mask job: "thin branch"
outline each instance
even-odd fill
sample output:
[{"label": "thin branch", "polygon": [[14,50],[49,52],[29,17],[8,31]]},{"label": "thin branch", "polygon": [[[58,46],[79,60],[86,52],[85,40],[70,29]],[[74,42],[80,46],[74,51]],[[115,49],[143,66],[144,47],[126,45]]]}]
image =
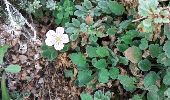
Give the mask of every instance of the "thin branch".
[{"label": "thin branch", "polygon": [[148,17],[141,17],[141,18],[133,20],[132,22],[137,22],[146,18]]}]

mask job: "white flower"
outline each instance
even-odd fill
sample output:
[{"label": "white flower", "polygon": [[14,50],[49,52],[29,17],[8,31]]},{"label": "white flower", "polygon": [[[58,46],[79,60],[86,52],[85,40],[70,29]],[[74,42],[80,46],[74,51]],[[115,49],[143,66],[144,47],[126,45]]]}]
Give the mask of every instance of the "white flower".
[{"label": "white flower", "polygon": [[56,32],[52,30],[50,30],[46,33],[46,37],[47,37],[45,41],[46,45],[51,46],[55,45],[54,46],[54,48],[57,50],[62,50],[64,46],[64,43],[68,43],[69,42],[69,38],[67,34],[63,34],[64,32],[64,28],[62,27],[57,27],[56,30]]}]

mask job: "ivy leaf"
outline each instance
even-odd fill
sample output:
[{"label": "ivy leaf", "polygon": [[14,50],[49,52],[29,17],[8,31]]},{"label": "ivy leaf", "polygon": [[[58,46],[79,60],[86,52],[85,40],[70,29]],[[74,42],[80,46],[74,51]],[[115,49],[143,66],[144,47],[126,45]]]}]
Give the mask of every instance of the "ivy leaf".
[{"label": "ivy leaf", "polygon": [[134,46],[130,47],[124,52],[126,58],[132,62],[133,63],[138,63],[142,58],[142,52],[138,47]]},{"label": "ivy leaf", "polygon": [[91,70],[80,70],[78,73],[77,78],[78,76],[77,80],[78,78],[78,83],[80,87],[83,86],[87,85],[91,80],[92,78],[92,74],[91,76],[92,72]]},{"label": "ivy leaf", "polygon": [[163,51],[164,50],[167,57],[170,58],[170,40],[166,41],[166,42],[163,47]]},{"label": "ivy leaf", "polygon": [[145,60],[141,60],[138,64],[139,68],[143,71],[149,71],[151,68],[151,62],[147,59],[143,59]]},{"label": "ivy leaf", "polygon": [[0,64],[4,63],[3,62],[3,59],[5,54],[10,46],[8,45],[2,45],[4,46],[0,46]]},{"label": "ivy leaf", "polygon": [[124,89],[126,89],[128,91],[132,91],[136,89],[135,83],[138,81],[133,77],[130,77],[126,75],[119,75],[118,78],[121,84],[123,85]]},{"label": "ivy leaf", "polygon": [[103,83],[107,83],[109,79],[109,73],[107,69],[102,69],[99,71],[98,78],[99,82]]},{"label": "ivy leaf", "polygon": [[111,12],[115,14],[116,15],[122,15],[124,13],[125,9],[123,5],[118,3],[117,1],[109,1],[108,4],[109,9],[110,7]]},{"label": "ivy leaf", "polygon": [[157,84],[156,83],[157,78],[158,80],[158,75],[154,72],[152,71],[148,73],[144,78],[144,86],[147,88],[150,86]]},{"label": "ivy leaf", "polygon": [[98,56],[103,57],[109,56],[109,52],[107,48],[103,47],[97,47],[96,54],[97,52]]},{"label": "ivy leaf", "polygon": [[81,100],[93,100],[92,96],[88,93],[84,93],[84,92],[80,94]]},{"label": "ivy leaf", "polygon": [[92,46],[87,46],[86,48],[86,52],[88,55],[88,57],[93,58],[93,57],[97,57],[98,56],[96,52],[97,48]]},{"label": "ivy leaf", "polygon": [[73,53],[69,56],[71,60],[73,63],[74,64],[80,67],[84,67],[86,64],[86,60],[84,56],[83,57],[83,53],[82,55],[79,51],[79,53]]},{"label": "ivy leaf", "polygon": [[45,59],[46,57],[49,61],[53,61],[58,55],[58,54],[54,47],[50,46],[48,46],[45,44],[44,43],[41,47],[42,53],[41,54]]},{"label": "ivy leaf", "polygon": [[118,68],[114,67],[113,67],[109,70],[110,78],[114,79],[118,79],[117,78],[120,72]]},{"label": "ivy leaf", "polygon": [[102,70],[107,67],[107,64],[105,59],[101,59],[99,60],[94,63],[94,67],[95,67]]},{"label": "ivy leaf", "polygon": [[158,57],[158,55],[162,52],[162,48],[157,44],[153,44],[149,45],[149,51],[152,58],[154,58]]},{"label": "ivy leaf", "polygon": [[6,72],[15,73],[19,73],[21,70],[21,66],[17,65],[12,65],[14,64],[7,66],[5,69]]}]

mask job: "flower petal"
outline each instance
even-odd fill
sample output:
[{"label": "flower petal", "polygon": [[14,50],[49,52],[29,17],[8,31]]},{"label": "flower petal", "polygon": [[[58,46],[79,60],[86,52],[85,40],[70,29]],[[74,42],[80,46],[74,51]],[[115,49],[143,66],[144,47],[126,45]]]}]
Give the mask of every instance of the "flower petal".
[{"label": "flower petal", "polygon": [[55,44],[55,39],[53,38],[48,38],[50,37],[46,38],[45,43],[47,44],[45,45],[51,46]]},{"label": "flower petal", "polygon": [[62,50],[64,48],[64,44],[62,43],[56,43],[54,46],[55,49],[58,50]]},{"label": "flower petal", "polygon": [[56,30],[56,34],[63,34],[64,32],[64,28],[62,27],[57,27]]},{"label": "flower petal", "polygon": [[54,37],[56,33],[55,32],[54,30],[50,30],[46,33],[46,37]]},{"label": "flower petal", "polygon": [[64,43],[68,43],[69,42],[69,38],[67,34],[63,34],[62,37],[61,42]]}]

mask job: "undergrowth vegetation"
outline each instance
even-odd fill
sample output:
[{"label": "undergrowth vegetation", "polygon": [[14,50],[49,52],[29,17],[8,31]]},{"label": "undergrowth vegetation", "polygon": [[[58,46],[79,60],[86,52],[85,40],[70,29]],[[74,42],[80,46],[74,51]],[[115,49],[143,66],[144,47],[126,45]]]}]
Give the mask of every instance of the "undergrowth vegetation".
[{"label": "undergrowth vegetation", "polygon": [[[33,20],[44,21],[43,17],[46,16],[52,20],[55,27],[52,27],[53,30],[48,29],[50,34],[55,38],[48,41],[48,43],[44,39],[41,49],[41,56],[45,58],[50,62],[54,62],[58,59],[58,55],[62,53],[67,53],[68,57],[71,61],[71,65],[64,72],[66,78],[71,80],[76,87],[84,89],[82,90],[80,96],[81,100],[111,100],[109,99],[119,100],[121,95],[128,94],[124,100],[128,99],[137,100],[170,100],[170,34],[170,7],[168,0],[62,0],[58,1],[50,0],[21,0],[19,4],[15,4],[16,8],[28,14],[33,16]],[[69,42],[64,42],[64,39],[60,36],[52,35],[60,33],[64,35],[63,36],[67,34],[69,38]],[[64,34],[58,31],[51,33],[58,27],[64,27]],[[56,50],[55,44],[59,44],[62,42],[61,50]],[[5,53],[0,52],[0,57]],[[45,38],[51,38],[46,34]],[[101,90],[104,86],[105,90]],[[119,91],[121,87],[123,91]]]}]

